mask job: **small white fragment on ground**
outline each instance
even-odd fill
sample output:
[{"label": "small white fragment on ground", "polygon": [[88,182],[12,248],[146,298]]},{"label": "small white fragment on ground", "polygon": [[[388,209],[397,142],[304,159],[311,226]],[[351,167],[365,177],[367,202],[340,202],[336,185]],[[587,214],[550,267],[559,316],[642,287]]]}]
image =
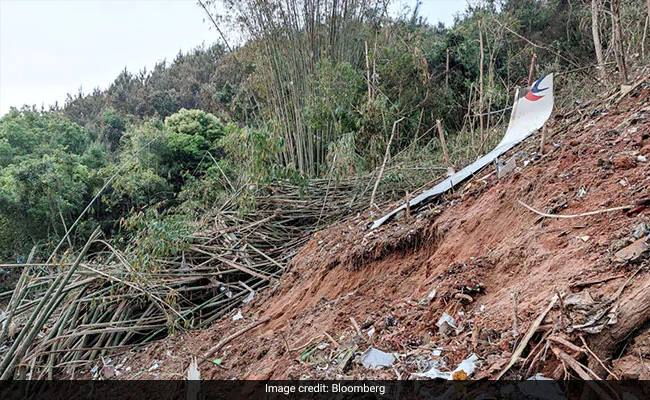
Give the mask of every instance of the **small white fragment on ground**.
[{"label": "small white fragment on ground", "polygon": [[453,375],[462,371],[469,377],[475,371],[477,362],[479,360],[477,355],[472,353],[468,358],[464,360],[458,365],[456,369],[451,372],[442,372],[434,366],[430,370],[423,373],[417,373],[413,374],[414,376],[432,379],[440,379],[453,380]]},{"label": "small white fragment on ground", "polygon": [[554,379],[546,377],[541,373],[537,373],[537,374],[527,379],[528,380],[548,380],[552,381]]},{"label": "small white fragment on ground", "polygon": [[159,368],[159,362],[158,360],[154,360],[154,362],[152,366],[147,370],[150,372],[151,372]]},{"label": "small white fragment on ground", "polygon": [[425,378],[434,379],[440,379],[451,380],[451,374],[449,373],[444,373],[440,371],[434,367],[433,366],[430,370],[420,374],[415,373],[414,376]]},{"label": "small white fragment on ground", "polygon": [[234,315],[232,319],[234,321],[236,321],[244,318],[242,312],[241,314],[241,310],[238,310],[237,314]]},{"label": "small white fragment on ground", "polygon": [[187,379],[191,381],[197,380],[201,380],[201,376],[200,372],[198,368],[197,362],[195,357],[193,357],[188,368],[187,375]]},{"label": "small white fragment on ground", "polygon": [[448,335],[452,329],[457,331],[457,328],[455,324],[455,319],[445,312],[444,311],[442,315],[436,324],[442,334]]},{"label": "small white fragment on ground", "polygon": [[428,301],[432,301],[435,297],[437,293],[437,288],[435,288],[428,294],[427,299]]},{"label": "small white fragment on ground", "polygon": [[366,331],[366,335],[367,334],[369,338],[372,338],[376,331],[375,327],[373,325],[371,328]]},{"label": "small white fragment on ground", "polygon": [[469,376],[475,371],[476,367],[476,363],[479,359],[478,356],[472,353],[469,357],[461,362],[453,372],[452,370],[452,375],[457,372],[463,371]]},{"label": "small white fragment on ground", "polygon": [[637,160],[640,162],[644,163],[648,161],[646,157],[642,155],[638,155]]},{"label": "small white fragment on ground", "polygon": [[187,380],[191,382],[187,386],[186,400],[197,400],[200,389],[200,384],[201,376],[200,371],[197,364],[196,357],[193,357],[188,368],[187,375]]},{"label": "small white fragment on ground", "polygon": [[248,296],[244,299],[241,301],[244,303],[248,303],[253,300],[255,292],[250,292]]},{"label": "small white fragment on ground", "polygon": [[318,351],[319,350],[323,350],[329,346],[329,343],[327,342],[323,342],[317,346]]},{"label": "small white fragment on ground", "polygon": [[438,348],[436,349],[435,349],[431,352],[432,356],[437,357],[439,357],[442,353],[442,349]]},{"label": "small white fragment on ground", "polygon": [[361,364],[365,367],[371,369],[378,369],[384,367],[390,367],[396,360],[393,354],[384,352],[375,348],[371,347],[361,356]]},{"label": "small white fragment on ground", "polygon": [[250,292],[249,293],[248,296],[244,299],[241,301],[244,303],[248,303],[253,300],[255,293],[255,291],[250,287],[243,282],[240,281],[239,283],[246,289]]}]

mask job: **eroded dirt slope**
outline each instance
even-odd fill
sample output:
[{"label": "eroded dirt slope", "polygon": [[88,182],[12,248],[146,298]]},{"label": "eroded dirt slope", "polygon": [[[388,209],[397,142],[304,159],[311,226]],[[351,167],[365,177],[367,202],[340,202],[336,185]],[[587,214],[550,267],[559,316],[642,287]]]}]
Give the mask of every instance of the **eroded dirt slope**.
[{"label": "eroded dirt slope", "polygon": [[[240,311],[245,318],[233,321],[234,310],[208,330],[175,336],[114,358],[122,379],[183,379],[192,356],[200,357],[226,337],[260,320],[269,320],[229,342],[199,365],[203,379],[384,377],[403,379],[436,366],[449,371],[474,352],[480,360],[472,378],[494,377],[502,370],[533,320],[543,311],[556,293],[565,296],[587,289],[594,301],[610,296],[638,271],[624,290],[630,290],[650,278],[641,256],[634,263],[618,261],[614,254],[631,243],[649,221],[649,210],[640,208],[568,219],[543,218],[522,206],[519,201],[546,213],[569,215],[634,204],[649,194],[650,184],[650,88],[643,85],[621,99],[582,106],[552,121],[544,155],[539,154],[539,135],[508,153],[517,157],[517,169],[499,180],[491,166],[438,204],[391,222],[374,231],[367,230],[371,219],[364,215],[318,233],[294,259],[278,285],[259,294]],[[550,352],[536,353],[534,347],[546,333],[566,331],[570,307],[559,302],[533,338],[523,357],[540,355],[521,368],[518,364],[506,376],[528,376],[539,373],[562,379],[563,371]],[[393,367],[373,370],[361,366],[355,354],[372,347],[398,355]],[[455,320],[456,329],[441,330],[436,324],[445,312]],[[607,278],[605,282],[589,283]]]}]

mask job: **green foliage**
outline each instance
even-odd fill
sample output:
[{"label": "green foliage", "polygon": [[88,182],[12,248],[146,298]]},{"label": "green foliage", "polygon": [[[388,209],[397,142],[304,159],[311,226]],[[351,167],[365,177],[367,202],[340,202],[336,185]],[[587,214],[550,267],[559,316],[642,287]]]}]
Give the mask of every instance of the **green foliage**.
[{"label": "green foliage", "polygon": [[28,251],[33,245],[53,235],[61,235],[65,230],[63,222],[73,220],[84,205],[98,181],[93,169],[103,165],[105,157],[101,147],[89,145],[82,128],[56,113],[38,113],[25,109],[13,110],[0,120],[0,140],[2,152],[2,167],[0,171],[0,212],[4,220],[4,230],[10,239],[0,242],[0,254],[7,258]]},{"label": "green foliage", "polygon": [[226,134],[222,140],[222,144],[227,154],[230,165],[244,173],[247,179],[254,183],[267,183],[274,178],[277,178],[282,172],[282,168],[278,161],[278,157],[283,144],[282,138],[266,130],[247,128],[241,129],[230,123],[226,128]]},{"label": "green foliage", "polygon": [[100,134],[100,140],[104,143],[106,143],[111,151],[115,151],[118,149],[120,142],[122,136],[126,130],[127,124],[125,117],[113,109],[109,108],[103,112],[103,116],[101,121]]},{"label": "green foliage", "polygon": [[173,257],[181,254],[183,250],[187,250],[191,243],[191,235],[196,228],[196,224],[187,216],[180,214],[169,214],[161,213],[155,206],[134,213],[122,220],[122,239],[126,239],[126,252],[129,256],[131,265],[137,270],[156,273],[156,259]]},{"label": "green foliage", "polygon": [[181,109],[180,111],[165,119],[165,125],[173,132],[179,135],[192,136],[199,136],[203,137],[209,142],[214,143],[224,135],[224,127],[221,123],[218,118],[211,114],[200,110],[191,110]]},{"label": "green foliage", "polygon": [[[16,108],[0,119],[0,259],[25,254],[33,244],[57,241],[65,230],[63,220],[69,225],[110,177],[118,175],[75,232],[81,237],[98,220],[109,235],[120,230],[143,269],[156,256],[182,253],[189,226],[182,221],[198,219],[234,196],[244,211],[255,207],[254,197],[275,181],[283,179],[302,185],[310,178],[342,178],[373,171],[382,164],[394,122],[400,118],[389,153],[432,167],[441,160],[435,120],[443,120],[452,159],[461,164],[477,157],[503,130],[508,114],[491,114],[481,119],[476,115],[508,107],[515,87],[526,85],[531,56],[538,55],[534,75],[580,69],[594,63],[590,2],[490,0],[472,2],[451,27],[432,26],[419,16],[417,7],[396,18],[386,17],[384,1],[332,0],[286,2],[279,0],[224,0],[230,19],[248,41],[229,54],[219,45],[198,48],[137,73],[122,71],[108,89],[69,95],[64,107],[45,112]],[[622,7],[625,42],[634,58],[645,58],[645,15],[634,11],[646,5],[642,0],[634,0]],[[596,87],[587,69],[563,74],[558,101],[569,103]],[[407,185],[408,177],[400,171],[384,175],[384,183]],[[602,44],[609,42],[610,16],[600,13]]]},{"label": "green foliage", "polygon": [[353,133],[349,133],[342,136],[335,142],[333,142],[329,145],[327,162],[331,176],[338,178],[353,176],[361,172],[364,166],[363,159],[357,152],[355,143],[356,135]]},{"label": "green foliage", "polygon": [[118,163],[107,166],[103,172],[104,176],[112,176],[118,169],[121,164],[126,164],[125,168],[117,177],[112,187],[112,191],[103,196],[102,201],[111,213],[118,217],[134,209],[139,209],[150,204],[161,204],[167,207],[179,204],[176,198],[178,193],[188,191],[184,187],[189,179],[193,184],[197,178],[201,178],[212,164],[212,160],[220,149],[220,139],[226,129],[214,115],[198,110],[182,110],[166,118],[165,124],[158,120],[153,120],[126,131],[122,138],[122,147]]},{"label": "green foliage", "polygon": [[87,138],[83,128],[57,113],[39,113],[25,108],[21,110],[13,109],[6,115],[0,119],[0,166],[6,166],[12,163],[16,157],[37,154],[44,154],[56,149],[75,154],[82,154],[87,145]]}]

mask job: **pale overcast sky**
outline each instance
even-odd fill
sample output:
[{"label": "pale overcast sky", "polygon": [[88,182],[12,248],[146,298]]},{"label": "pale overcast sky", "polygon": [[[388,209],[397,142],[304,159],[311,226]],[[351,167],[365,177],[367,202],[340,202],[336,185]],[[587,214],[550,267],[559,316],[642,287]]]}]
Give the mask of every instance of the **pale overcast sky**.
[{"label": "pale overcast sky", "polygon": [[[107,88],[125,66],[132,73],[147,67],[149,71],[156,62],[165,59],[171,61],[180,50],[185,52],[204,43],[208,45],[217,40],[216,32],[203,22],[204,13],[195,0],[0,0],[0,116],[5,114],[11,106],[19,107],[27,104],[47,107],[57,101],[62,105],[67,93],[76,93],[81,86],[86,94],[96,87]],[[424,0],[420,13],[431,22],[441,21],[449,25],[453,23],[453,16],[466,8],[467,0]],[[415,4],[413,0],[398,0],[393,7],[398,10],[403,4]]]}]

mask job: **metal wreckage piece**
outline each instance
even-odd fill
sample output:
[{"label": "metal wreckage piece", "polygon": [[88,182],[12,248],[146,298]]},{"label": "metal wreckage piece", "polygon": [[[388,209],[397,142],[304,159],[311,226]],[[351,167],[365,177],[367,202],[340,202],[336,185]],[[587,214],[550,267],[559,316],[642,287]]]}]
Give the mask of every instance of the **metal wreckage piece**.
[{"label": "metal wreckage piece", "polygon": [[[553,92],[553,74],[549,74],[537,80],[528,92],[522,97],[518,99],[513,108],[510,121],[505,135],[495,149],[461,170],[436,185],[432,188],[409,201],[408,205],[410,209],[423,205],[449,190],[477,172],[531,135],[543,126],[552,113],[554,101]],[[406,203],[372,223],[371,229],[377,228],[407,207]]]}]

